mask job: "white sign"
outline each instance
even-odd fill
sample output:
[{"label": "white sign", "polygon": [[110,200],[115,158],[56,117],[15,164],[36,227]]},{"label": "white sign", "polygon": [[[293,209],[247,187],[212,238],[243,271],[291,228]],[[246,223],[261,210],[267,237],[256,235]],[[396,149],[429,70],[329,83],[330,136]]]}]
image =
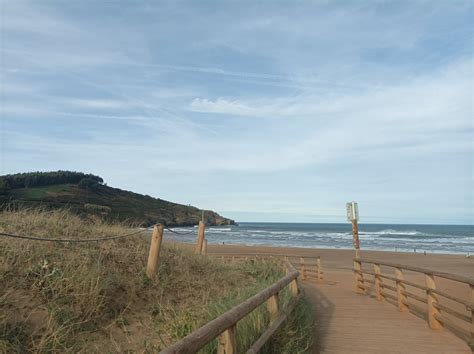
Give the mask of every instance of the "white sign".
[{"label": "white sign", "polygon": [[347,212],[347,219],[348,221],[359,220],[358,206],[356,202],[350,202],[346,204]]}]

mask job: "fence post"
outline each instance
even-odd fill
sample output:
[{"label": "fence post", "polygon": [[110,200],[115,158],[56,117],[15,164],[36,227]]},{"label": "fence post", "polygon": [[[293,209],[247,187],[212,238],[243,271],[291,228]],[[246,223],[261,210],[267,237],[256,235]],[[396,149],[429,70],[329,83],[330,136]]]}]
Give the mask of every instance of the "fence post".
[{"label": "fence post", "polygon": [[207,239],[204,239],[203,245],[202,252],[203,255],[207,255],[207,249],[208,243]]},{"label": "fence post", "polygon": [[409,309],[407,305],[408,301],[407,297],[405,293],[405,286],[402,281],[404,280],[402,270],[401,268],[395,268],[395,273],[397,281],[396,282],[397,295],[398,307],[400,312],[405,312]]},{"label": "fence post", "polygon": [[[296,278],[290,282],[289,287],[290,292],[295,298],[298,294],[298,285],[297,278]],[[286,269],[286,274],[289,274],[290,272],[290,271],[287,267]],[[288,257],[285,257],[286,261],[291,264],[288,259]]]},{"label": "fence post", "polygon": [[220,354],[236,354],[237,352],[236,339],[236,327],[235,325],[227,329],[219,336],[217,353]]},{"label": "fence post", "polygon": [[373,264],[375,276],[374,274],[376,297],[377,301],[381,301],[385,298],[384,297],[382,294],[382,290],[383,282],[382,282],[380,265],[378,264]]},{"label": "fence post", "polygon": [[318,256],[317,259],[317,280],[320,281],[322,280],[322,266],[320,256]]},{"label": "fence post", "polygon": [[278,318],[279,304],[279,296],[277,292],[276,294],[270,297],[267,301],[267,308],[270,315],[270,320],[273,321]]},{"label": "fence post", "polygon": [[471,349],[474,350],[474,285],[470,285],[470,289],[471,295],[470,293],[471,307],[471,344]]},{"label": "fence post", "polygon": [[300,257],[300,267],[301,279],[304,280],[306,279],[306,272],[305,261],[303,257]]},{"label": "fence post", "polygon": [[365,289],[362,271],[362,266],[361,262],[358,258],[354,260],[354,264],[355,284],[356,292],[361,294],[365,294]]},{"label": "fence post", "polygon": [[202,252],[205,235],[205,225],[201,220],[199,223],[198,230],[198,234],[196,246],[195,251],[196,254],[201,254]]},{"label": "fence post", "polygon": [[152,278],[156,273],[158,267],[159,261],[160,250],[163,236],[163,226],[160,224],[154,226],[149,252],[148,260],[147,265],[146,274],[148,278]]},{"label": "fence post", "polygon": [[293,296],[297,296],[298,294],[298,286],[297,279],[293,279],[295,280],[291,281],[290,286],[289,284],[290,291]]},{"label": "fence post", "polygon": [[431,291],[436,289],[434,277],[432,274],[425,274],[426,283],[427,291],[426,290],[427,295],[428,317],[428,321],[430,328],[435,329],[440,329],[443,327],[442,324],[436,317],[437,315],[439,318],[439,310],[435,307],[438,303],[438,299],[437,294]]}]

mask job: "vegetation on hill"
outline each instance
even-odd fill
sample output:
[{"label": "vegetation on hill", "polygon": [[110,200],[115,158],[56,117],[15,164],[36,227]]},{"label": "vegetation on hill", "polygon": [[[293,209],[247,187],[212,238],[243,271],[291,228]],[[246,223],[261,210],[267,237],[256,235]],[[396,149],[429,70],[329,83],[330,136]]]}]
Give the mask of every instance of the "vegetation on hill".
[{"label": "vegetation on hill", "polygon": [[64,171],[56,171],[54,172],[31,172],[0,176],[0,193],[7,193],[10,189],[26,188],[39,187],[62,184],[78,184],[83,181],[91,181],[101,185],[104,181],[101,177],[90,174],[85,174],[80,172]]},{"label": "vegetation on hill", "polygon": [[[0,237],[0,352],[54,352],[73,351],[94,352],[154,352],[178,340],[203,324],[282,277],[279,265],[273,262],[251,261],[239,265],[225,264],[219,260],[190,253],[173,245],[164,245],[157,277],[150,281],[144,274],[149,246],[149,236],[134,235],[128,238],[102,242],[78,243],[43,242]],[[110,224],[98,218],[85,219],[63,210],[35,210],[4,210],[0,215],[0,232],[32,235],[51,238],[85,238],[93,236],[113,236],[130,233],[130,229],[121,224]],[[302,353],[310,346],[310,319],[304,307],[300,307],[287,325],[263,350],[267,353]],[[239,345],[244,348],[256,338],[268,324],[268,315],[263,308],[239,323],[238,332]],[[213,342],[204,352],[213,352],[216,346]]]},{"label": "vegetation on hill", "polygon": [[[159,223],[170,226],[187,226],[196,225],[201,218],[202,210],[195,207],[183,205],[107,186],[101,177],[78,172],[62,171],[55,172],[37,172],[0,176],[0,208],[11,206],[30,207],[41,206],[55,209],[67,207],[71,211],[80,215],[95,215],[109,221],[124,221],[130,224],[147,226]],[[234,224],[233,220],[227,219],[212,211],[205,211],[204,215],[206,224],[211,225],[225,225]]]}]

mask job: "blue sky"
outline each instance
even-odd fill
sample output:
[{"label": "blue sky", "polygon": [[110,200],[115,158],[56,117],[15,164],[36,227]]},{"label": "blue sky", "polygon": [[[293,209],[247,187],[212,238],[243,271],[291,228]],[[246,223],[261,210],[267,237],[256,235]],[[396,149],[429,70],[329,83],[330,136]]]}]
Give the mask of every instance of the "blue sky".
[{"label": "blue sky", "polygon": [[109,185],[220,212],[239,221],[344,222],[345,202],[358,200],[362,222],[430,223],[473,223],[473,65],[473,34],[474,10],[472,1],[302,1],[294,2],[272,1],[10,1],[0,0],[1,18],[1,174],[40,170],[77,170],[101,175]]}]

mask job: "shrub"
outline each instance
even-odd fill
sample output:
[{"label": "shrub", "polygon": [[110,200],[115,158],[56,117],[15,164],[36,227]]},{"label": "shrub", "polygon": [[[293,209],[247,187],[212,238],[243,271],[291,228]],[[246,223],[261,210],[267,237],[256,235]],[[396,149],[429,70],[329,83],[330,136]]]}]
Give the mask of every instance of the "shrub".
[{"label": "shrub", "polygon": [[95,190],[96,190],[99,188],[100,184],[96,181],[94,179],[88,178],[82,178],[78,184],[78,187],[82,189]]}]

